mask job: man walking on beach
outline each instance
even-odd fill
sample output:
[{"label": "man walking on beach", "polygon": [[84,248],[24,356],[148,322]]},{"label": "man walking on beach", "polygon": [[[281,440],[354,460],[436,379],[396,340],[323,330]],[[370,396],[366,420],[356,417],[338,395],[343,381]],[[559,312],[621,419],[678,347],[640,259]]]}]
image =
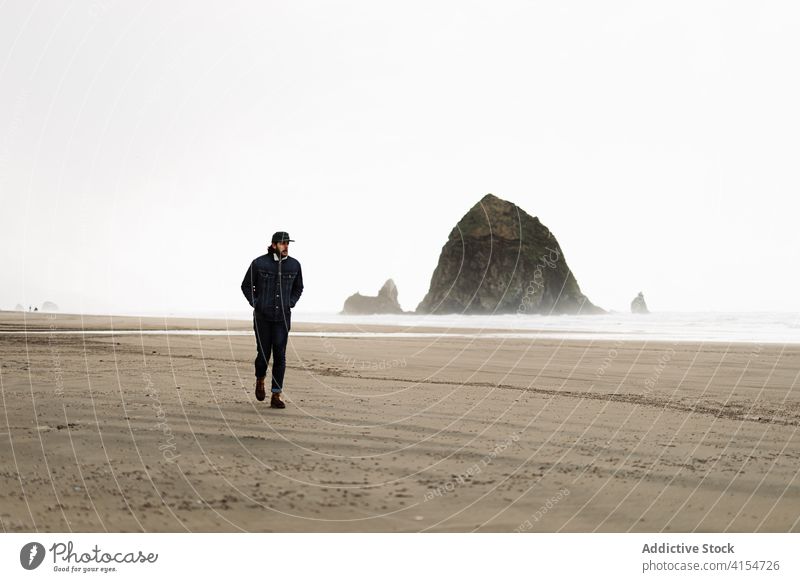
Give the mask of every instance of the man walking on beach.
[{"label": "man walking on beach", "polygon": [[257,351],[255,362],[255,372],[256,380],[255,393],[257,400],[262,401],[266,398],[265,380],[270,353],[273,359],[271,389],[272,394],[270,406],[274,408],[286,408],[281,398],[286,361],[285,355],[291,323],[291,309],[295,306],[303,291],[302,273],[300,262],[288,255],[289,242],[294,242],[286,231],[278,231],[273,234],[272,243],[267,253],[253,260],[245,275],[241,285],[242,292],[253,309]]}]

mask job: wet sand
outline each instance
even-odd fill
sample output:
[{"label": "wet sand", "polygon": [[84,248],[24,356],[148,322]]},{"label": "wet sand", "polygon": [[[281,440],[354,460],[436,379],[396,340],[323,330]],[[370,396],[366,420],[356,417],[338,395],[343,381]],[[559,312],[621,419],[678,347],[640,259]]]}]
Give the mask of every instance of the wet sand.
[{"label": "wet sand", "polygon": [[[49,334],[50,330],[113,329],[252,330],[250,321],[104,317],[0,312],[0,523],[4,531],[615,531],[800,531],[800,389],[800,345],[436,337],[436,328],[413,328],[433,334],[428,338],[289,337],[284,410],[271,409],[253,396],[255,341],[253,336]],[[291,331],[410,331],[403,328],[294,323]],[[25,330],[45,332],[26,336],[6,333]]]}]

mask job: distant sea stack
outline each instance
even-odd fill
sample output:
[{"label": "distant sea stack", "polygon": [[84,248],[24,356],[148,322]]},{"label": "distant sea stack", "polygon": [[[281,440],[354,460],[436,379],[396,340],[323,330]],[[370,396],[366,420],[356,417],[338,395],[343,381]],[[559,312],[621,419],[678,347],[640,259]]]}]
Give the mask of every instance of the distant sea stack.
[{"label": "distant sea stack", "polygon": [[488,193],[469,210],[452,230],[442,250],[432,277],[428,293],[416,309],[417,313],[518,314],[593,314],[606,312],[592,303],[581,291],[554,236],[540,221],[515,205]]},{"label": "distant sea stack", "polygon": [[398,301],[398,291],[396,286],[392,279],[388,279],[380,290],[377,296],[364,296],[359,293],[355,293],[346,299],[341,314],[381,314],[404,313]]},{"label": "distant sea stack", "polygon": [[635,314],[645,314],[649,313],[649,311],[642,292],[640,291],[636,297],[632,300],[631,305],[631,312]]}]

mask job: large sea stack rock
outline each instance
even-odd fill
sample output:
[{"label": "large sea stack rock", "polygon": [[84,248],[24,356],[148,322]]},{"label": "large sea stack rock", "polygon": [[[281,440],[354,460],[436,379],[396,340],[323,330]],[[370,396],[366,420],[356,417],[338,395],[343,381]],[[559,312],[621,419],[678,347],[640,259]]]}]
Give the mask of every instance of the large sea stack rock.
[{"label": "large sea stack rock", "polygon": [[416,309],[417,313],[518,314],[585,314],[604,313],[604,310],[592,304],[582,293],[554,236],[540,221],[515,205],[488,193],[453,228],[442,250],[431,280],[429,291]]},{"label": "large sea stack rock", "polygon": [[379,292],[377,296],[366,296],[356,293],[347,298],[344,304],[341,314],[381,314],[404,313],[398,301],[398,291],[396,286],[392,279],[388,279]]}]

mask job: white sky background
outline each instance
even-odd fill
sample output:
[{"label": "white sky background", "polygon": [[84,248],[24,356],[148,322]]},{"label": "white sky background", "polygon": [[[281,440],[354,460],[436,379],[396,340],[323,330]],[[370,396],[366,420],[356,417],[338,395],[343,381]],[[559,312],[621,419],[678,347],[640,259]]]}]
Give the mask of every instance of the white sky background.
[{"label": "white sky background", "polygon": [[64,311],[162,313],[249,310],[238,286],[251,259],[264,253],[273,230],[288,230],[294,239],[289,252],[302,262],[306,290],[295,311],[337,311],[350,293],[375,294],[388,277],[395,278],[403,307],[411,311],[424,296],[443,244],[455,223],[488,191],[517,204],[553,230],[584,293],[600,307],[627,311],[634,295],[642,289],[652,310],[800,310],[800,241],[797,231],[800,183],[800,16],[793,2],[442,2],[270,2],[257,6],[225,2],[33,2],[21,0],[0,4],[0,309],[52,300]]}]

